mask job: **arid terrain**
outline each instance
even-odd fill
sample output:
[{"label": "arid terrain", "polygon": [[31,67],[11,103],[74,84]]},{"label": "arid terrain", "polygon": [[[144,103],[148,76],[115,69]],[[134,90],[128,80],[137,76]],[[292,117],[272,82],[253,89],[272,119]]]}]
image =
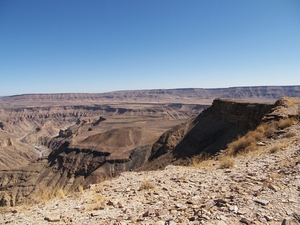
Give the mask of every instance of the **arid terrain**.
[{"label": "arid terrain", "polygon": [[259,224],[280,224],[285,220],[287,224],[299,224],[299,209],[300,171],[299,144],[300,86],[295,86],[284,87],[253,87],[218,89],[180,89],[168,90],[124,91],[100,94],[49,94],[9,96],[0,98],[0,204],[3,208],[1,223],[14,224],[27,224],[33,221],[38,224],[53,222],[60,224]]}]

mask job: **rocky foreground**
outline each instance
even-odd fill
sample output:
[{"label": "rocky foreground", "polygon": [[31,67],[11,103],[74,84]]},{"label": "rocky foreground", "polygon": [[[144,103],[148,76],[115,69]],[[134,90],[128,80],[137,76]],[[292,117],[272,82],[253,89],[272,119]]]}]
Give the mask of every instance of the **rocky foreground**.
[{"label": "rocky foreground", "polygon": [[[291,126],[275,138],[263,143],[258,143],[257,150],[246,155],[240,155],[235,158],[226,158],[227,163],[221,160],[217,161],[213,159],[199,163],[195,162],[191,167],[167,166],[164,170],[143,172],[125,172],[109,181],[93,185],[88,189],[65,196],[65,193],[60,193],[60,198],[55,198],[38,204],[2,209],[3,213],[0,217],[0,224],[163,224],[216,224],[220,225],[233,224],[300,224],[300,123]],[[234,162],[233,168],[228,162]]]}]

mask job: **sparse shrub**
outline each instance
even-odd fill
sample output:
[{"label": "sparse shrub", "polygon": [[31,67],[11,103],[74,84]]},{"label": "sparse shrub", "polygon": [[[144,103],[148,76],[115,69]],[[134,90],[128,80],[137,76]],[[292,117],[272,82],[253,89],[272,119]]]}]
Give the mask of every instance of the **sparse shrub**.
[{"label": "sparse shrub", "polygon": [[87,199],[88,203],[89,204],[90,204],[87,209],[88,211],[97,210],[98,210],[104,207],[105,203],[106,201],[107,203],[107,198],[98,193],[94,193],[96,194],[91,195],[89,199]]},{"label": "sparse shrub", "polygon": [[142,182],[140,187],[139,190],[141,191],[142,190],[146,190],[153,189],[155,186],[153,183],[148,180],[144,178],[143,182]]},{"label": "sparse shrub", "polygon": [[265,138],[264,133],[261,129],[260,130],[256,130],[248,132],[246,136],[249,138],[254,138],[256,142],[257,141],[260,141],[264,139]]},{"label": "sparse shrub", "polygon": [[272,136],[276,130],[277,126],[278,121],[277,123],[277,121],[272,121],[272,122],[264,124],[265,131],[264,134],[267,138],[273,137]]},{"label": "sparse shrub", "polygon": [[285,103],[283,104],[289,107],[291,107],[295,106],[295,103],[293,99],[292,98],[284,97],[280,99]]},{"label": "sparse shrub", "polygon": [[277,128],[284,129],[292,125],[293,125],[294,121],[290,118],[284,118],[286,119],[282,119],[279,121],[277,126],[279,127]]},{"label": "sparse shrub", "polygon": [[296,134],[296,133],[289,131],[291,132],[286,133],[284,136],[284,138],[291,138],[297,135]]},{"label": "sparse shrub", "polygon": [[269,151],[271,154],[278,152],[281,150],[281,146],[280,145],[276,145],[272,147]]},{"label": "sparse shrub", "polygon": [[34,201],[37,202],[45,202],[50,200],[54,198],[64,198],[68,195],[66,191],[61,188],[56,188],[52,189],[44,186],[45,185],[41,185],[37,187],[37,191],[31,196]]},{"label": "sparse shrub", "polygon": [[11,207],[5,206],[4,207],[0,207],[0,214],[4,214],[10,212],[11,211],[10,208]]},{"label": "sparse shrub", "polygon": [[255,147],[256,141],[254,137],[245,135],[246,136],[240,137],[235,141],[229,144],[228,147],[230,150],[229,154],[232,155],[236,155],[241,153],[245,153],[254,149]]},{"label": "sparse shrub", "polygon": [[225,156],[219,159],[219,164],[218,168],[221,169],[231,168],[234,167],[235,163],[234,165],[234,159],[233,161],[232,157],[228,156]]},{"label": "sparse shrub", "polygon": [[211,160],[209,160],[210,155],[206,153],[202,153],[202,154],[196,156],[191,159],[191,166],[195,167],[196,168],[200,168],[205,167],[211,164]]},{"label": "sparse shrub", "polygon": [[205,168],[213,166],[213,160],[207,159],[208,160],[199,161],[198,159],[194,159],[193,157],[192,162],[192,166],[196,168]]},{"label": "sparse shrub", "polygon": [[59,198],[65,198],[66,196],[66,195],[65,191],[61,188],[59,188],[59,190],[58,188],[56,192],[54,192],[53,196]]},{"label": "sparse shrub", "polygon": [[103,196],[99,194],[95,194],[94,196],[93,194],[92,202],[98,204],[102,203],[108,200]]},{"label": "sparse shrub", "polygon": [[263,134],[265,133],[265,126],[263,125],[259,125],[256,129],[257,132]]},{"label": "sparse shrub", "polygon": [[247,153],[253,151],[257,149],[257,142],[262,141],[267,137],[272,134],[275,130],[276,129],[272,127],[275,125],[266,124],[265,124],[258,126],[255,130],[251,131],[250,131],[245,135],[241,137],[239,135],[238,139],[228,144],[227,148],[229,149],[228,154],[231,155],[235,155],[243,153]]}]

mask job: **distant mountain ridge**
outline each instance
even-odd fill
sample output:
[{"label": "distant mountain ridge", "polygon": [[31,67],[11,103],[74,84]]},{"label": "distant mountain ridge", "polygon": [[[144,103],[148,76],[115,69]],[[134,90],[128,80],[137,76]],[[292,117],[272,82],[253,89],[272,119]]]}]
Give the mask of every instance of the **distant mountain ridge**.
[{"label": "distant mountain ridge", "polygon": [[292,97],[300,97],[300,85],[293,86],[263,86],[241,87],[217,88],[208,89],[202,88],[192,88],[170,89],[135,90],[109,92],[105,93],[68,93],[46,94],[26,94],[0,97],[0,106],[22,103],[23,101],[42,104],[57,103],[76,103],[84,101],[84,102],[98,104],[96,103],[115,102],[167,102],[180,103],[187,102],[191,103],[191,102],[200,104],[203,103],[211,104],[214,98],[219,98],[252,100],[257,102],[270,101],[275,101],[283,96]]}]

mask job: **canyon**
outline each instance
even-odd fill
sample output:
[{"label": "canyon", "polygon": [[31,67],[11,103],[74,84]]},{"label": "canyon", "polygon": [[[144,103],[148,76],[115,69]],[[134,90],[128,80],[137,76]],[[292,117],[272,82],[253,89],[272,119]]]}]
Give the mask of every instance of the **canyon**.
[{"label": "canyon", "polygon": [[[189,165],[192,158],[201,155],[212,156],[220,151],[225,149],[230,142],[258,126],[265,115],[269,114],[276,105],[276,100],[284,96],[299,96],[300,86],[292,86],[288,87],[258,87],[219,89],[210,90],[200,89],[151,90],[145,91],[127,91],[99,94],[39,94],[12,96],[0,98],[0,163],[0,206],[12,206],[24,203],[42,189],[46,187],[54,191],[61,189],[71,192],[76,190],[80,187],[87,188],[91,185],[116,176],[125,171],[137,171],[162,169],[171,164],[176,165]],[[237,100],[227,100],[223,97],[233,99]]]}]

